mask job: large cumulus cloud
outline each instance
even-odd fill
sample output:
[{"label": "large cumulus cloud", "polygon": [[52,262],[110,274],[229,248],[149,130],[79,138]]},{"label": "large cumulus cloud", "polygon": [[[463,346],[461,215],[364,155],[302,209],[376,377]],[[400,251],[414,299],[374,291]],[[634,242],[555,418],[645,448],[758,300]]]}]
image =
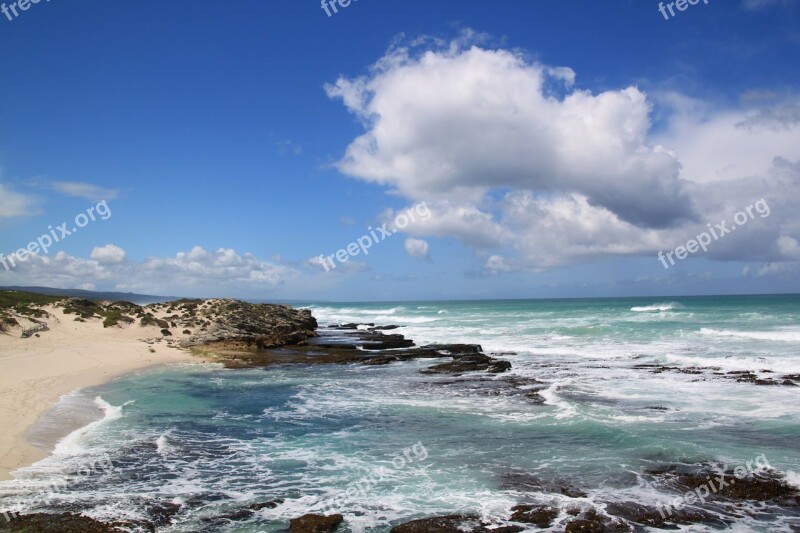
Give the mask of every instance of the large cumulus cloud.
[{"label": "large cumulus cloud", "polygon": [[[649,95],[636,86],[621,87],[597,93],[575,88],[576,73],[568,67],[544,65],[517,51],[487,48],[463,38],[447,43],[420,38],[407,46],[395,45],[362,76],[342,77],[326,86],[329,97],[340,100],[364,126],[364,133],[351,141],[337,166],[345,175],[380,184],[412,201],[427,201],[433,216],[406,229],[411,235],[453,237],[476,249],[491,271],[551,268],[601,256],[654,254],[686,242],[705,229],[764,197],[774,208],[769,218],[754,221],[748,229],[715,244],[708,257],[723,260],[788,261],[787,244],[800,238],[797,213],[790,206],[800,198],[800,130],[796,116],[797,99],[789,96],[760,107],[721,108],[677,94]],[[650,121],[655,101],[665,110],[666,120],[656,133]]]}]

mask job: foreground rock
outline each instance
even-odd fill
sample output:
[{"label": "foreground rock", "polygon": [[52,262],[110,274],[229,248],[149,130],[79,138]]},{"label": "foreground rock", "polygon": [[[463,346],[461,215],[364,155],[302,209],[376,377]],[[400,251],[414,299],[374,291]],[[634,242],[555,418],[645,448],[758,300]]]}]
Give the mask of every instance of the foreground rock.
[{"label": "foreground rock", "polygon": [[706,486],[709,492],[705,499],[712,502],[731,503],[750,501],[768,503],[785,508],[800,508],[800,490],[788,484],[783,476],[770,469],[756,470],[741,478],[736,478],[734,470],[720,472],[703,465],[699,468],[689,469],[682,465],[671,465],[664,467],[647,470],[645,473],[674,491],[678,495]]},{"label": "foreground rock", "polygon": [[482,524],[477,516],[467,515],[449,515],[445,516],[420,519],[396,526],[391,529],[391,533],[487,533],[491,532],[500,533],[517,533],[525,530],[525,528],[517,526],[505,526],[493,529],[486,528],[487,524]]},{"label": "foreground rock", "polygon": [[23,533],[117,533],[124,531],[122,523],[118,526],[106,524],[83,516],[70,514],[33,514],[16,517],[9,521],[0,518],[0,532]]},{"label": "foreground rock", "polygon": [[291,520],[289,529],[289,533],[329,533],[335,531],[342,522],[344,517],[340,514],[326,516],[315,514],[308,514],[299,518]]},{"label": "foreground rock", "polygon": [[535,526],[543,529],[551,527],[554,520],[559,516],[559,511],[554,508],[546,506],[518,505],[512,509],[512,515],[509,521],[535,525]]},{"label": "foreground rock", "polygon": [[658,527],[671,527],[702,523],[703,524],[721,528],[727,527],[730,521],[724,521],[715,515],[705,511],[697,509],[684,508],[680,510],[673,509],[668,512],[651,506],[647,506],[634,502],[612,502],[607,505],[606,510],[608,514],[622,518],[631,523],[643,526]]}]

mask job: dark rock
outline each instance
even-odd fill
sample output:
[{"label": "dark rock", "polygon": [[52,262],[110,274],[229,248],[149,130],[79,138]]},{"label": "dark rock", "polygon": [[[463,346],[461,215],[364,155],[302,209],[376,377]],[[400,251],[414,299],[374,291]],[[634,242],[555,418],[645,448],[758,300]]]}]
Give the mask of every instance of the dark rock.
[{"label": "dark rock", "polygon": [[606,529],[602,523],[583,519],[570,521],[566,526],[565,531],[567,533],[605,533]]},{"label": "dark rock", "polygon": [[179,513],[182,507],[181,505],[166,501],[155,501],[147,504],[146,507],[149,520],[152,524],[159,527],[168,525],[176,514]]},{"label": "dark rock", "polygon": [[4,519],[0,521],[0,531],[16,533],[118,533],[125,530],[121,528],[122,524],[115,525],[103,523],[90,518],[74,514],[50,514],[39,513],[35,514],[17,516],[8,521]]},{"label": "dark rock", "polygon": [[551,527],[553,522],[559,514],[559,510],[546,506],[518,505],[512,509],[512,515],[509,521],[533,524],[540,528],[546,528]]},{"label": "dark rock", "polygon": [[197,319],[192,319],[204,324],[208,331],[204,334],[194,336],[182,342],[184,346],[204,345],[223,350],[242,351],[249,352],[287,345],[304,343],[308,338],[316,336],[317,323],[309,309],[294,309],[286,305],[263,304],[254,304],[228,299],[208,301],[209,306],[196,309]]},{"label": "dark rock", "polygon": [[[261,367],[276,364],[342,364],[357,363],[372,366],[386,365],[396,362],[430,358],[437,359],[449,357],[452,362],[434,366],[423,372],[457,374],[469,372],[505,373],[511,368],[511,362],[494,359],[482,353],[481,345],[461,344],[450,344],[415,347],[414,341],[399,334],[385,334],[375,328],[371,330],[357,329],[360,324],[343,324],[334,328],[320,331],[315,338],[305,337],[308,332],[300,331],[301,342],[288,342],[278,347],[273,347],[261,343],[257,338],[253,349],[253,340],[227,339],[223,341],[206,343],[223,364],[230,368]],[[535,391],[528,391],[535,402],[539,400]],[[283,341],[292,341],[284,337]]]},{"label": "dark rock", "polygon": [[405,348],[409,348],[413,346],[414,342],[399,334],[385,335],[378,332],[359,332],[356,337],[357,341],[348,343],[338,342],[317,342],[315,345],[321,348],[336,349],[350,349],[352,350],[362,348],[370,350],[381,350]]},{"label": "dark rock", "polygon": [[631,531],[630,526],[623,522],[606,516],[601,515],[594,509],[589,509],[583,513],[578,519],[570,521],[566,526],[565,533],[626,533]]},{"label": "dark rock", "polygon": [[273,509],[285,501],[281,499],[271,500],[272,501],[258,503],[249,505],[247,507],[222,515],[211,518],[202,518],[201,520],[205,522],[215,522],[219,520],[225,520],[236,521],[250,518],[256,512],[263,509]]},{"label": "dark rock", "polygon": [[713,500],[752,501],[770,503],[787,507],[800,507],[800,491],[787,483],[783,478],[773,471],[763,471],[750,474],[739,480],[734,475],[734,471],[728,471],[723,474],[706,468],[696,468],[692,471],[688,471],[683,467],[673,465],[658,469],[648,470],[644,473],[653,475],[680,494],[705,486],[711,490],[707,500]]},{"label": "dark rock", "polygon": [[289,533],[329,533],[335,531],[342,522],[344,517],[340,514],[336,514],[328,516],[316,514],[307,514],[299,518],[293,519],[290,522]]},{"label": "dark rock", "polygon": [[634,523],[646,526],[659,527],[665,524],[694,524],[698,523],[709,524],[714,524],[724,527],[725,523],[716,518],[716,516],[701,510],[684,508],[680,510],[673,508],[662,508],[659,512],[658,508],[649,507],[633,502],[613,502],[606,505],[606,512],[611,515],[623,518]]},{"label": "dark rock", "polygon": [[[343,323],[345,324],[332,325],[328,326],[328,329],[341,330],[358,330],[359,326],[363,326],[372,327],[376,324],[372,323],[363,323],[365,324],[357,323]],[[374,328],[377,329],[379,328]]]},{"label": "dark rock", "polygon": [[800,382],[800,374],[791,374],[787,375],[781,376],[782,384],[788,386],[797,386]]},{"label": "dark rock", "polygon": [[557,479],[546,481],[535,476],[524,472],[507,472],[502,476],[501,483],[501,487],[505,489],[510,489],[521,492],[544,493],[550,493],[561,494],[573,498],[585,498],[587,493],[577,488],[572,486],[565,480],[561,479]]},{"label": "dark rock", "polygon": [[[480,522],[478,516],[468,515],[449,515],[437,517],[419,519],[393,527],[389,533],[488,533],[489,530]],[[520,528],[512,530],[505,530],[509,533],[515,533],[524,529]]]},{"label": "dark rock", "polygon": [[[740,383],[748,383],[759,386],[772,386],[781,385],[790,386],[797,385],[800,380],[800,375],[790,375],[784,376],[779,379],[761,377],[752,371],[747,370],[743,371],[737,371],[721,372],[720,367],[689,367],[685,368],[655,364],[637,364],[631,368],[642,370],[647,370],[653,373],[673,372],[693,375],[706,374],[717,376],[721,378],[734,380]],[[774,372],[767,370],[761,370],[761,374],[771,374]]]},{"label": "dark rock", "polygon": [[420,372],[428,374],[445,373],[452,373],[459,374],[468,372],[485,371],[491,373],[503,373],[511,369],[511,363],[491,358],[483,354],[470,354],[466,355],[455,356],[452,362],[433,366]]},{"label": "dark rock", "polygon": [[428,349],[435,350],[439,352],[446,352],[446,355],[471,354],[481,354],[483,351],[481,345],[469,344],[440,344],[436,345],[429,345],[421,347],[424,349]]}]

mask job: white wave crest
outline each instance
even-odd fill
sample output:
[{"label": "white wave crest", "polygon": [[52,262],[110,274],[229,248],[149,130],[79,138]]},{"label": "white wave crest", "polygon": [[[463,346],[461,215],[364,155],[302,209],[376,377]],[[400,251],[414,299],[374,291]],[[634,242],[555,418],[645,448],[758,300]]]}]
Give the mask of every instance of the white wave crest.
[{"label": "white wave crest", "polygon": [[94,401],[97,406],[105,414],[102,418],[74,431],[59,441],[54,450],[54,454],[64,454],[68,455],[80,453],[84,448],[80,445],[83,437],[99,426],[120,418],[123,416],[123,408],[133,402],[127,402],[121,406],[113,406],[98,395]]},{"label": "white wave crest", "polygon": [[679,309],[683,307],[680,303],[674,302],[669,302],[665,303],[659,303],[646,306],[635,306],[631,308],[631,311],[636,312],[658,312],[674,310],[675,309]]},{"label": "white wave crest", "polygon": [[700,332],[702,335],[724,337],[731,337],[755,340],[770,341],[793,342],[800,342],[800,331],[795,330],[773,331],[748,331],[726,330],[718,330],[710,328],[701,328]]}]

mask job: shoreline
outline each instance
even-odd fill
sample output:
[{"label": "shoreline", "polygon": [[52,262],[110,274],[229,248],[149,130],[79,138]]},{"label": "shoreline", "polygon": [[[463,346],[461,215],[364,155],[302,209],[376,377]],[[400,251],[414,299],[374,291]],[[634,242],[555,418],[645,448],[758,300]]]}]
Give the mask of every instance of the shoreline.
[{"label": "shoreline", "polygon": [[[62,397],[80,389],[103,384],[133,372],[172,363],[205,362],[204,358],[196,356],[183,349],[158,343],[148,344],[149,328],[104,328],[100,321],[74,322],[72,316],[63,314],[61,308],[47,307],[50,317],[45,319],[50,330],[24,340],[12,335],[0,335],[0,425],[5,429],[0,436],[0,480],[14,480],[13,472],[50,456],[47,446],[35,446],[29,438],[32,430],[60,402]],[[52,436],[60,440],[79,427],[71,428],[63,427],[64,434]]]}]

